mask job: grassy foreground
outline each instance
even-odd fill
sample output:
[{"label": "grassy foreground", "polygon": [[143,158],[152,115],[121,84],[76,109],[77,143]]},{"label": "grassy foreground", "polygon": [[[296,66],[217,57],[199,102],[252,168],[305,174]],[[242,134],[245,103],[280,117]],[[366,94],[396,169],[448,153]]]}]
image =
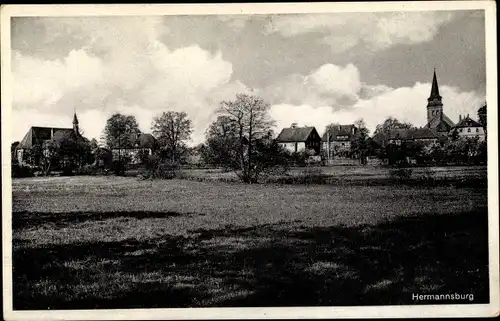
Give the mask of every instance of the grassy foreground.
[{"label": "grassy foreground", "polygon": [[[13,255],[14,309],[152,308],[157,307],[351,305],[445,303],[412,301],[412,294],[443,293],[474,294],[474,303],[488,302],[487,201],[486,189],[453,188],[441,187],[437,188],[301,185],[252,185],[198,182],[181,180],[161,181],[139,181],[134,178],[102,177],[56,177],[13,180]],[[446,303],[471,303],[467,300]]]}]

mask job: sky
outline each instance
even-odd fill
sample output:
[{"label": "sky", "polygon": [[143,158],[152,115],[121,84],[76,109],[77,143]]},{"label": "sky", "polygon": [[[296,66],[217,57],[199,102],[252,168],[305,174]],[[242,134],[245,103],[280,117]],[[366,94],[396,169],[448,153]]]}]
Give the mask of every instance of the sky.
[{"label": "sky", "polygon": [[84,136],[100,140],[107,119],[116,112],[135,116],[142,132],[150,133],[153,117],[167,111],[184,111],[192,121],[194,130],[189,145],[203,142],[206,129],[217,116],[217,110],[221,101],[234,99],[237,92],[261,96],[270,106],[270,113],[276,122],[275,132],[296,122],[300,126],[315,126],[321,134],[328,123],[350,124],[362,118],[371,132],[389,116],[421,126],[426,124],[426,106],[435,67],[446,114],[456,123],[460,115],[469,114],[473,118],[477,118],[477,110],[486,100],[486,71],[484,10],[471,11],[439,11],[256,15],[66,17],[16,17],[11,20],[12,73],[13,77],[12,140],[21,140],[31,126],[71,127],[73,112],[77,113]]}]

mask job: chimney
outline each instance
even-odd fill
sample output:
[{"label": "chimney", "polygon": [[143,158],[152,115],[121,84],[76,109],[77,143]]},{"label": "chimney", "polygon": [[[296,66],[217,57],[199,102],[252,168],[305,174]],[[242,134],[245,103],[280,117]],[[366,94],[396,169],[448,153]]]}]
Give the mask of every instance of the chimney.
[{"label": "chimney", "polygon": [[341,125],[338,125],[338,129],[340,132],[341,128]]},{"label": "chimney", "polygon": [[291,126],[291,128],[297,128],[298,124],[296,123],[292,123]]},{"label": "chimney", "polygon": [[460,113],[459,115],[459,121],[463,120],[462,119],[462,117]]}]

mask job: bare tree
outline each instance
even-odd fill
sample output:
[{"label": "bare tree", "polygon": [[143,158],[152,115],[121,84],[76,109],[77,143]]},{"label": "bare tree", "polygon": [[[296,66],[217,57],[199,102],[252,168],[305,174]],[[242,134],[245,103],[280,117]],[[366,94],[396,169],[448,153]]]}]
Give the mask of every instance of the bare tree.
[{"label": "bare tree", "polygon": [[257,181],[261,166],[255,162],[259,153],[255,149],[259,141],[268,137],[274,122],[269,115],[270,105],[264,102],[264,100],[255,96],[244,94],[238,94],[235,101],[223,101],[219,110],[221,114],[227,116],[236,129],[237,137],[237,151],[239,167],[239,175],[244,182],[251,183]]}]

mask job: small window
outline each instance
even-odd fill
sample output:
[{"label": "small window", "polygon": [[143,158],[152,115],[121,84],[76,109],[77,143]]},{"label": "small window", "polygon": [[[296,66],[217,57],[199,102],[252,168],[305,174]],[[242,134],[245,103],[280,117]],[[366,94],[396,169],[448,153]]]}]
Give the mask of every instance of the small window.
[{"label": "small window", "polygon": [[471,128],[468,128],[468,132],[470,133],[471,132]]},{"label": "small window", "polygon": [[464,129],[460,128],[460,132],[463,132],[463,130]]},{"label": "small window", "polygon": [[479,128],[476,128],[476,133],[480,132],[479,131]]}]

